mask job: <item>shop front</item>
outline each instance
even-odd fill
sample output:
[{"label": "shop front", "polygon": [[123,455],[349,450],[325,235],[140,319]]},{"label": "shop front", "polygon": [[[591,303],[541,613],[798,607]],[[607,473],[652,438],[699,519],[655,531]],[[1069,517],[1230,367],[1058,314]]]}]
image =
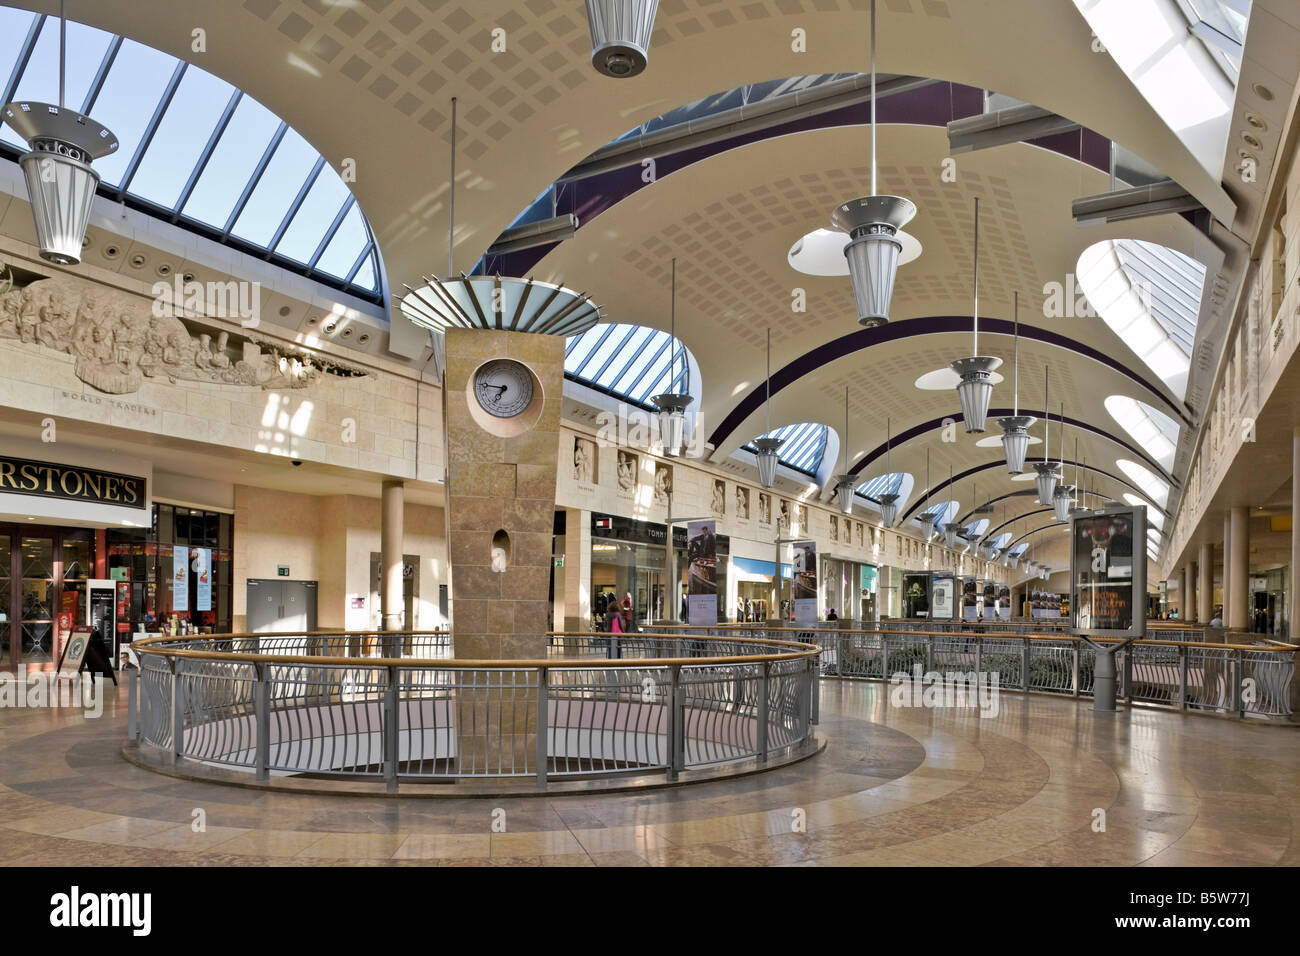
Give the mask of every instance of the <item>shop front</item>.
[{"label": "shop front", "polygon": [[[591,539],[591,606],[593,629],[606,630],[614,604],[622,605],[630,597],[634,622],[639,626],[674,617],[682,618],[687,568],[686,551],[686,528],[679,526],[672,530],[678,580],[674,607],[670,607],[663,590],[666,562],[664,525],[593,512]],[[716,535],[717,579],[719,594],[728,594],[727,584],[730,578],[730,544],[728,536]],[[719,601],[719,621],[727,620],[727,607]]]},{"label": "shop front", "polygon": [[831,555],[825,555],[822,567],[823,611],[834,610],[840,620],[873,622],[878,620],[877,598],[879,589],[879,569],[877,565]]}]

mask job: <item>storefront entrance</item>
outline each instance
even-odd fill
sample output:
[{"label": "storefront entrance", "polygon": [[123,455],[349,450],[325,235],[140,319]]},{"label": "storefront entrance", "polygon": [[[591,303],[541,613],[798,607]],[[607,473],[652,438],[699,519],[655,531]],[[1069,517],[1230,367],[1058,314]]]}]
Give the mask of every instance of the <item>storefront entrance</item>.
[{"label": "storefront entrance", "polygon": [[35,525],[0,524],[0,669],[17,670],[30,668],[51,669],[57,662],[60,649],[57,625],[60,614],[67,615],[67,624],[81,624],[85,621],[87,584],[91,569],[91,530],[61,529]]}]

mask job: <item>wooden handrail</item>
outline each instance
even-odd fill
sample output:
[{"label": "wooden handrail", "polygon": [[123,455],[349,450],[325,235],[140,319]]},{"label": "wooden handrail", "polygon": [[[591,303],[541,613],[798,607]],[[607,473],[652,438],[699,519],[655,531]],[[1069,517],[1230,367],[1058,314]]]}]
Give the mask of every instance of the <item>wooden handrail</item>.
[{"label": "wooden handrail", "polygon": [[[792,652],[737,656],[672,658],[598,658],[497,660],[346,657],[331,657],[192,650],[181,648],[152,646],[164,641],[192,640],[199,641],[212,639],[218,635],[155,636],[136,641],[131,645],[162,656],[192,659],[252,663],[294,664],[317,666],[345,664],[358,667],[401,667],[451,670],[474,669],[555,669],[581,665],[590,668],[595,661],[602,668],[632,668],[649,666],[747,664],[816,658],[822,649],[799,642],[770,639],[727,637],[722,639],[734,642],[790,647]],[[391,637],[400,637],[434,632],[369,631],[365,632],[329,632],[334,636],[368,636],[373,634]],[[553,636],[630,638],[636,635],[601,632],[547,632],[548,638]],[[219,635],[220,640],[274,637],[299,637],[310,636],[304,633]]]}]

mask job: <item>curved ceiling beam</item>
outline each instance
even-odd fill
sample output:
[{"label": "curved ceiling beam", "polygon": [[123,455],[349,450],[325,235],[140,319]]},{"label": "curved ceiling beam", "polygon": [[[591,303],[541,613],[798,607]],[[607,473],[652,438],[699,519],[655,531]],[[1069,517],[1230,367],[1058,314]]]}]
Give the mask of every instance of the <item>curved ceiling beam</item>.
[{"label": "curved ceiling beam", "polygon": [[[823,371],[830,363],[882,343],[904,340],[922,335],[971,332],[974,324],[970,316],[929,316],[896,321],[874,328],[858,329],[806,352],[774,373],[771,380],[771,394],[775,395],[810,374]],[[1018,334],[1024,338],[1071,352],[1099,363],[1121,374],[1155,397],[1187,427],[1193,426],[1184,409],[1156,385],[1105,353],[1055,332],[1021,323]],[[716,448],[720,447],[745,420],[763,406],[766,393],[762,382],[743,397],[712,433],[707,441]],[[1011,321],[981,317],[981,333],[1014,337],[1015,327]]]},{"label": "curved ceiling beam", "polygon": [[[943,489],[955,486],[958,482],[986,470],[1005,467],[1005,461],[998,460],[975,466],[953,476],[931,489],[925,489],[902,517],[901,521],[909,520],[922,504],[939,494]],[[1130,489],[1136,494],[1146,497],[1141,490],[1125,479],[1091,465],[1083,464],[1066,459],[1063,465],[1076,466],[1110,479]]]},{"label": "curved ceiling beam", "polygon": [[[874,462],[885,456],[887,450],[894,445],[901,445],[934,429],[962,419],[960,408],[955,413],[920,424],[900,433],[887,443],[880,445],[862,457],[850,467],[849,474],[856,475]],[[1099,427],[1083,421],[1066,417],[1063,421],[1071,427],[1083,429],[1108,440],[1139,457],[1173,488],[1180,484],[1160,465],[1149,457],[1145,451]],[[1015,410],[1011,408],[990,408],[987,414],[990,421],[998,417],[1011,416]],[[1018,413],[1037,417],[1041,421],[1044,416],[1042,411],[1025,408],[1021,408]],[[1057,415],[1052,415],[1053,424],[1063,420]],[[1026,457],[1027,465],[1039,456]]]},{"label": "curved ceiling beam", "polygon": [[[755,107],[736,108],[737,120],[720,128],[737,130],[735,135],[712,134],[705,143],[685,139],[681,151],[654,154],[654,177],[648,182],[642,177],[646,151],[627,151],[626,164],[616,168],[596,167],[598,171],[574,180],[584,164],[622,141],[616,140],[587,157],[552,185],[553,216],[576,215],[579,231],[622,201],[676,172],[731,150],[781,136],[843,127],[870,126],[871,112],[869,99],[822,112],[807,113],[806,100],[816,100],[815,91],[788,94],[791,105],[788,109],[770,109],[767,125],[748,129],[740,114]],[[905,81],[925,83],[877,98],[877,124],[945,127],[952,121],[983,115],[984,90],[966,85],[921,77],[899,77]],[[1111,141],[1100,134],[1081,126],[1076,129],[1024,142],[1109,173]],[[524,275],[533,269],[558,242],[494,255],[490,251],[502,239],[498,237],[475,265],[474,273]],[[683,134],[690,136],[695,125],[712,125],[716,116],[694,122]],[[792,118],[782,122],[782,116],[788,113]],[[582,189],[571,188],[580,182]]]},{"label": "curved ceiling beam", "polygon": [[[1036,502],[1036,488],[1032,487],[1011,492],[988,500],[983,504],[990,505],[1013,497],[1034,497]],[[975,516],[975,509],[972,509],[958,519],[957,523],[964,525]],[[1022,514],[1008,520],[999,526],[998,530],[1026,515]],[[1169,512],[1164,509],[1155,508],[1167,517],[1170,517]],[[986,531],[985,538],[995,531]]]}]

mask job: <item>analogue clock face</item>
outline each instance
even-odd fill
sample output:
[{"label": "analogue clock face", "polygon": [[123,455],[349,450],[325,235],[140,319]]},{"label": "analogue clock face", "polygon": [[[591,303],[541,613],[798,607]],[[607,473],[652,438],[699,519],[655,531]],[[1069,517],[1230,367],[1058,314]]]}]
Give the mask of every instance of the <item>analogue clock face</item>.
[{"label": "analogue clock face", "polygon": [[533,400],[533,382],[531,374],[525,366],[515,361],[500,359],[486,363],[475,372],[474,391],[480,406],[492,416],[500,418],[512,418],[524,412]]}]

